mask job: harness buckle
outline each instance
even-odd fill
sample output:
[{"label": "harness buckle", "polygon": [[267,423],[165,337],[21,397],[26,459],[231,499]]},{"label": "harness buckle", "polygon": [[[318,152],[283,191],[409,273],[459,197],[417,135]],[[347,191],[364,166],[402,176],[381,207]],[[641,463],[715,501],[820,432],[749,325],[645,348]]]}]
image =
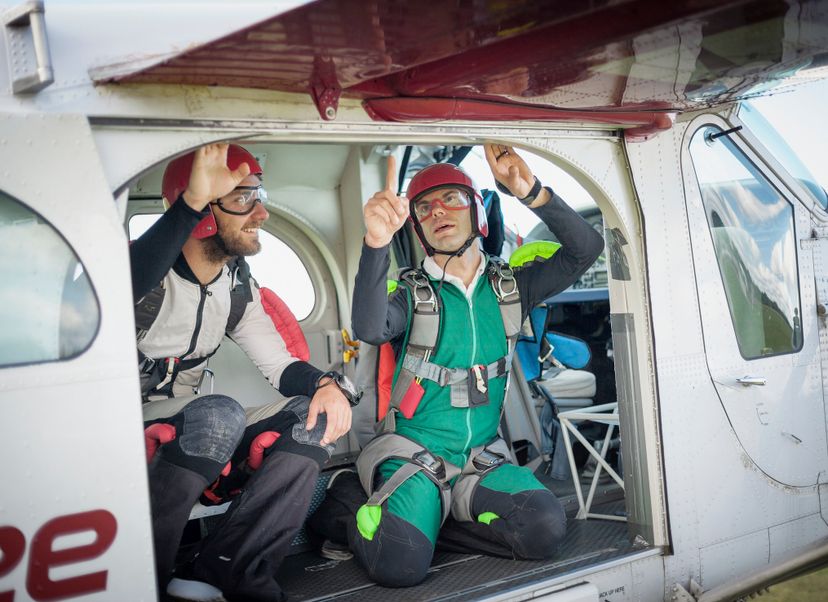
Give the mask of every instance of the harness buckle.
[{"label": "harness buckle", "polygon": [[[493,261],[490,265],[492,270],[497,277],[494,283],[494,291],[500,303],[511,297],[519,294],[516,280],[511,267],[504,263]],[[511,283],[511,290],[507,291],[503,289],[505,281]]]},{"label": "harness buckle", "polygon": [[175,369],[176,365],[180,362],[180,358],[174,357],[167,357],[167,363],[166,374],[171,377]]},{"label": "harness buckle", "polygon": [[475,365],[470,370],[474,376],[475,380],[475,384],[478,391],[482,394],[486,393],[488,389],[486,383],[486,379],[482,376],[482,371],[487,369],[485,366]]},{"label": "harness buckle", "polygon": [[[435,291],[430,285],[427,277],[418,271],[412,271],[405,275],[405,279],[409,281],[414,286],[414,298],[415,312],[418,312],[420,305],[431,305],[431,313],[436,313],[439,307]],[[420,292],[425,290],[427,297],[421,299]]]},{"label": "harness buckle", "polygon": [[213,394],[215,376],[212,370],[206,367],[202,372],[196,385],[192,387],[193,391],[193,394],[198,395],[201,393],[201,389],[203,385],[204,380],[206,376],[210,376],[210,385],[209,394]]},{"label": "harness buckle", "polygon": [[139,372],[144,374],[148,374],[152,373],[156,364],[156,360],[149,357],[145,357],[139,364]]},{"label": "harness buckle", "polygon": [[421,451],[413,454],[411,458],[413,462],[422,467],[433,475],[440,481],[445,480],[445,468],[442,460],[432,454],[428,450],[424,449]]},{"label": "harness buckle", "polygon": [[505,457],[498,453],[485,449],[473,458],[472,463],[477,470],[481,472],[487,471],[505,462]]}]

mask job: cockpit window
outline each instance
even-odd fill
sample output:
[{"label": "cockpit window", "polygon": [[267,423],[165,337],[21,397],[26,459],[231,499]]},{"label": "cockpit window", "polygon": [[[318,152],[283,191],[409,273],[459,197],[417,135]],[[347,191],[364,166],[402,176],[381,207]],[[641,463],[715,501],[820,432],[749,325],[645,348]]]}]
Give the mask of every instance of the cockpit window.
[{"label": "cockpit window", "polygon": [[745,360],[797,351],[802,347],[801,311],[798,283],[793,207],[734,144],[727,136],[710,137],[722,131],[715,127],[704,127],[694,134],[690,148],[711,235],[740,352]]},{"label": "cockpit window", "polygon": [[94,339],[98,329],[100,318],[98,301],[82,264],[67,243],[48,222],[23,204],[0,192],[0,270],[0,358],[0,367],[45,362],[71,358],[85,351]]},{"label": "cockpit window", "polygon": [[753,134],[759,139],[790,174],[795,178],[812,194],[823,209],[828,209],[828,195],[820,182],[806,166],[781,134],[776,130],[759,110],[750,103],[741,103],[739,110],[739,117]]}]

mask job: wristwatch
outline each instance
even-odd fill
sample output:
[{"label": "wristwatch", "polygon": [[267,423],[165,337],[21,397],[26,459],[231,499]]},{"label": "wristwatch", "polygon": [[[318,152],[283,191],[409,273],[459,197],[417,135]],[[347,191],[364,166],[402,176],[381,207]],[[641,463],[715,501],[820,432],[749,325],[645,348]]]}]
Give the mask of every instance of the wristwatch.
[{"label": "wristwatch", "polygon": [[[543,188],[543,186],[538,178],[534,175],[534,183],[529,193],[525,197],[517,199],[523,204],[527,206],[531,205],[537,198]],[[511,196],[515,196],[511,191],[498,181],[496,180],[496,186],[500,192]]]},{"label": "wristwatch", "polygon": [[[349,378],[342,374],[336,371],[328,371],[319,376],[316,382],[316,390],[321,386],[325,386],[331,382],[334,382],[346,398],[352,407],[358,404],[363,394],[363,391],[358,391]],[[329,378],[329,382],[321,383],[324,378]]]}]

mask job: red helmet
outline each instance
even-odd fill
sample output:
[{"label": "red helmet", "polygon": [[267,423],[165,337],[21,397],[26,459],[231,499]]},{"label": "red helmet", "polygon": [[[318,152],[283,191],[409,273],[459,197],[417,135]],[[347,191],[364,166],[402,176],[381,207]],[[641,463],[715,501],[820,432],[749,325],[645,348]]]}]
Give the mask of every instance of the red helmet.
[{"label": "red helmet", "polygon": [[[171,206],[188,187],[195,151],[172,160],[167,166],[164,173],[162,183],[162,196],[166,205]],[[231,144],[228,149],[227,160],[227,167],[231,170],[235,170],[243,163],[247,163],[251,174],[261,177],[263,171],[254,156],[241,146]],[[215,219],[212,213],[200,221],[192,231],[191,236],[200,239],[215,235],[218,229]]]},{"label": "red helmet", "polygon": [[456,188],[466,191],[474,202],[470,205],[472,232],[472,238],[479,236],[484,237],[488,236],[488,226],[486,212],[481,195],[470,176],[461,168],[452,164],[444,163],[439,163],[428,166],[421,170],[411,179],[407,191],[407,196],[409,200],[409,214],[414,226],[415,231],[423,247],[428,255],[435,255],[435,250],[426,240],[421,225],[414,212],[414,203],[422,196],[434,190],[442,188]]}]

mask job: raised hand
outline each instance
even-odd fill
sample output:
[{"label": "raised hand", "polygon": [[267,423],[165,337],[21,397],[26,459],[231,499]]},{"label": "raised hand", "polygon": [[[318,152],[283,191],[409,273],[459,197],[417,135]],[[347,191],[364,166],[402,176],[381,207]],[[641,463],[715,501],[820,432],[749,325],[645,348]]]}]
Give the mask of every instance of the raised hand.
[{"label": "raised hand", "polygon": [[377,192],[368,200],[363,209],[364,220],[366,229],[365,241],[368,246],[378,248],[388,245],[396,232],[402,227],[408,216],[408,201],[403,197],[396,196],[396,159],[392,156],[388,156],[386,183],[385,189]]},{"label": "raised hand", "polygon": [[526,163],[515,151],[511,146],[486,143],[484,147],[486,158],[495,179],[507,188],[512,194],[518,198],[526,197],[530,192],[535,182],[533,174]]},{"label": "raised hand", "polygon": [[246,177],[250,174],[250,167],[244,162],[236,170],[230,170],[227,166],[228,143],[219,143],[206,145],[196,150],[188,186],[183,195],[185,202],[197,211],[203,210],[208,203],[224,196],[234,189]]}]

